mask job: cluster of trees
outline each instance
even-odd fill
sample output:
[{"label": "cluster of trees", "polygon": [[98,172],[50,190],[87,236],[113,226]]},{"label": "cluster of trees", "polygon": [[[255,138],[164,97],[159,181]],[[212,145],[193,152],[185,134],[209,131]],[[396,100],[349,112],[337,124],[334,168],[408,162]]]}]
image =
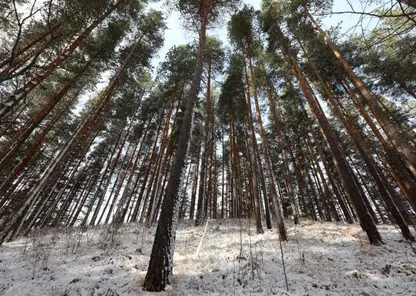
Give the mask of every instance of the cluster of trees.
[{"label": "cluster of trees", "polygon": [[[169,1],[169,5],[180,11],[184,24],[198,35],[196,42],[171,48],[153,78],[151,60],[163,44],[164,20],[162,13],[148,8],[147,0],[41,1],[0,1],[4,9],[0,14],[0,140],[0,244],[39,227],[64,227],[137,222],[150,226],[157,224],[156,236],[144,285],[145,290],[160,291],[171,282],[175,235],[178,222],[188,218],[200,226],[208,218],[254,218],[258,234],[263,233],[263,223],[269,230],[275,221],[281,240],[287,240],[284,220],[292,215],[294,224],[305,218],[321,221],[359,222],[373,245],[383,244],[376,223],[395,223],[407,240],[414,240],[408,225],[414,226],[416,206],[416,147],[414,121],[416,66],[415,1],[399,1],[389,8],[389,17],[381,10],[379,26],[367,35],[339,39],[336,29],[325,32],[313,15],[330,12],[330,1],[293,1],[263,0],[260,12],[235,0],[185,0]],[[224,15],[231,15],[227,28],[230,45],[207,34],[208,30],[219,23]]]}]

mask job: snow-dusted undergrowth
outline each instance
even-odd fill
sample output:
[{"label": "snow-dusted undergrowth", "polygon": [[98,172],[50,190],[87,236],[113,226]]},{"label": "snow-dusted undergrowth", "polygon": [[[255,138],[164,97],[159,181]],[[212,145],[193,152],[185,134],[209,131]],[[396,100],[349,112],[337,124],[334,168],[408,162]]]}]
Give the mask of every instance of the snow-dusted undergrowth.
[{"label": "snow-dusted undergrowth", "polygon": [[302,221],[300,226],[294,226],[287,222],[289,237],[289,242],[283,243],[284,255],[290,291],[286,291],[277,234],[275,230],[266,230],[264,235],[256,235],[253,222],[246,220],[210,220],[198,256],[195,255],[203,232],[203,227],[193,227],[191,223],[180,225],[177,236],[174,263],[174,274],[173,283],[166,292],[155,294],[144,292],[140,288],[147,269],[155,229],[147,229],[135,224],[127,225],[116,231],[110,227],[97,227],[90,229],[55,229],[39,232],[0,247],[0,295],[10,296],[31,295],[71,296],[76,295],[120,295],[323,295],[416,295],[416,258],[409,244],[403,240],[394,226],[379,226],[380,231],[386,243],[381,248],[369,245],[359,227],[355,225]]}]

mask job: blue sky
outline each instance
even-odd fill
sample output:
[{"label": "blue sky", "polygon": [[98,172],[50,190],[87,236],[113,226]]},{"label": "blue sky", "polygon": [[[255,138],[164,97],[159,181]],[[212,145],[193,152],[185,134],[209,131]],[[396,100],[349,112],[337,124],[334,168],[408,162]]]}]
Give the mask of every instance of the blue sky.
[{"label": "blue sky", "polygon": [[[167,14],[167,26],[168,28],[165,33],[165,39],[163,48],[159,52],[159,57],[154,59],[153,64],[156,67],[164,58],[169,49],[175,45],[185,44],[193,41],[197,37],[193,33],[184,29],[181,24],[180,14],[175,11],[170,11]],[[226,27],[226,23],[220,25],[217,29],[210,31],[209,34],[218,36],[222,40],[226,40],[227,36]],[[244,3],[251,5],[256,9],[260,9],[261,0],[243,0]],[[161,1],[151,4],[151,7],[162,11],[166,11],[166,7],[163,5],[164,1]]]}]

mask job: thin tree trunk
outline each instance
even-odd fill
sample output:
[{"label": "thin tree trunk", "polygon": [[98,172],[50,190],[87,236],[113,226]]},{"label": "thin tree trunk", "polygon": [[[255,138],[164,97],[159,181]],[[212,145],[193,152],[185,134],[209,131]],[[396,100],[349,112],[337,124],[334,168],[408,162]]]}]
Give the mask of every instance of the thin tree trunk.
[{"label": "thin tree trunk", "polygon": [[359,217],[361,226],[368,236],[370,243],[376,245],[383,244],[382,239],[360,195],[359,190],[354,180],[350,174],[348,164],[339,146],[328,120],[320,107],[318,102],[310,86],[302,72],[299,66],[296,58],[291,50],[289,42],[280,30],[280,28],[277,28],[279,37],[280,37],[283,43],[282,48],[290,63],[294,74],[297,79],[302,90],[322,131],[333,158],[344,188],[348,197],[353,204],[356,212]]},{"label": "thin tree trunk", "polygon": [[309,12],[308,8],[304,4],[304,9],[306,14],[317,29],[325,42],[332,51],[344,69],[348,77],[365,100],[369,108],[388,137],[391,143],[393,144],[403,157],[407,166],[412,173],[414,178],[416,177],[416,153],[406,139],[400,133],[396,126],[380,106],[373,94],[367,89],[361,80],[354,72],[346,59],[342,57],[341,53],[337,49]]},{"label": "thin tree trunk", "polygon": [[34,205],[45,186],[50,176],[52,176],[55,171],[59,166],[62,159],[66,156],[67,152],[73,150],[78,151],[80,146],[84,143],[91,133],[93,126],[97,123],[104,108],[107,104],[110,98],[112,93],[117,85],[122,74],[127,66],[130,58],[131,58],[135,48],[133,48],[130,52],[122,66],[111,80],[109,84],[92,110],[84,121],[79,126],[67,145],[49,165],[45,172],[37,184],[31,191],[28,197],[20,208],[6,224],[3,228],[3,230],[0,235],[0,246],[13,230],[18,232],[22,224],[18,228],[14,228],[18,220],[23,221],[25,213]]},{"label": "thin tree trunk", "polygon": [[362,104],[349,87],[348,83],[344,82],[342,85],[347,92],[350,96],[355,105],[362,115],[373,132],[377,137],[382,145],[388,157],[388,161],[395,172],[398,176],[398,178],[395,178],[396,182],[402,190],[402,191],[411,203],[416,210],[416,185],[411,177],[407,173],[407,168],[403,164],[401,160],[390,145],[386,141],[374,123],[369,115],[365,111]]},{"label": "thin tree trunk", "polygon": [[37,37],[18,50],[10,57],[0,62],[0,68],[2,68],[8,64],[13,63],[14,60],[18,57],[23,54],[28,50],[43,40],[49,35],[57,30],[61,25],[60,23],[50,27],[49,31]]},{"label": "thin tree trunk", "polygon": [[28,148],[23,156],[19,161],[14,167],[8,177],[4,180],[0,186],[0,196],[5,195],[6,192],[11,185],[13,181],[26,166],[32,160],[35,153],[39,148],[46,136],[52,128],[62,116],[74,102],[77,97],[77,94],[69,100],[62,110],[60,110],[58,114],[56,114],[43,130],[42,132],[36,135],[34,140]]},{"label": "thin tree trunk", "polygon": [[[131,222],[137,222],[138,218],[140,222],[142,220],[139,217],[140,206],[150,173],[153,167],[153,163],[156,167],[157,162],[153,161],[156,156],[156,150],[159,137],[160,131],[162,127],[163,118],[163,114],[161,117],[160,115],[160,121],[157,128],[156,135],[153,145],[152,152],[150,153],[147,167],[144,179],[143,180],[141,188],[137,198],[137,201],[133,211],[131,215]],[[146,205],[146,201],[144,201],[143,206],[142,213],[144,210],[144,206]],[[138,178],[135,183],[138,184],[139,180]],[[151,180],[149,187],[152,183],[152,181]],[[152,177],[153,179],[153,174]]]},{"label": "thin tree trunk", "polygon": [[84,31],[72,42],[50,63],[38,74],[27,82],[26,82],[22,88],[18,89],[15,93],[5,100],[0,104],[0,120],[5,116],[11,111],[13,107],[20,103],[27,95],[31,91],[37,86],[67,60],[96,27],[100,24],[113,12],[120,7],[125,0],[119,0],[104,13],[91,23],[85,31]]},{"label": "thin tree trunk", "polygon": [[227,218],[226,217],[226,209],[225,211],[226,203],[226,193],[227,191],[225,185],[225,175],[226,169],[225,150],[225,131],[223,127],[222,132],[222,164],[221,183],[221,213],[220,215],[221,219]]},{"label": "thin tree trunk", "polygon": [[259,184],[257,176],[257,163],[255,154],[256,148],[256,140],[254,128],[252,109],[251,100],[250,86],[246,67],[246,63],[244,61],[245,90],[246,88],[246,98],[248,109],[248,130],[250,142],[248,146],[249,152],[251,157],[250,161],[251,161],[252,168],[251,170],[252,174],[251,178],[254,206],[254,212],[256,223],[257,233],[264,233],[262,227],[260,210],[259,199]]},{"label": "thin tree trunk", "polygon": [[[135,154],[133,152],[132,158],[134,158],[133,162],[131,166],[128,178],[120,200],[120,204],[118,207],[116,215],[119,221],[125,221],[128,210],[133,197],[134,193],[135,186],[131,187],[131,185],[142,151],[146,137],[149,131],[149,127],[150,121],[149,121],[144,132],[141,137],[140,145]],[[138,180],[140,177],[140,172],[137,178]]]},{"label": "thin tree trunk", "polygon": [[118,150],[111,164],[109,173],[106,178],[106,181],[104,185],[104,189],[101,195],[98,199],[98,202],[96,206],[92,217],[89,223],[90,226],[95,225],[100,211],[101,211],[101,206],[104,201],[105,196],[113,175],[117,166],[129,134],[131,126],[131,122],[128,127],[123,138],[118,147]]},{"label": "thin tree trunk", "polygon": [[[264,210],[266,218],[266,225],[267,229],[272,229],[269,200],[268,195],[268,189],[265,182],[264,170],[261,159],[260,154],[258,150],[258,148],[256,148],[256,154],[257,162],[259,165],[258,170],[260,182],[261,192],[263,197],[264,198],[259,200],[262,205],[264,202]],[[263,201],[262,203],[261,201],[262,199]]]},{"label": "thin tree trunk", "polygon": [[306,216],[310,216],[310,210],[307,204],[306,198],[307,194],[307,192],[305,195],[304,184],[304,179],[303,177],[299,166],[300,166],[299,162],[295,156],[292,149],[291,144],[290,143],[287,147],[290,156],[293,161],[294,171],[295,169],[295,174],[298,186],[300,200],[302,201],[302,207],[300,207],[300,211]]},{"label": "thin tree trunk", "polygon": [[[281,240],[286,241],[287,239],[287,235],[285,227],[281,213],[281,208],[278,199],[278,195],[276,190],[276,186],[274,178],[267,145],[261,112],[260,106],[258,98],[258,93],[257,86],[255,82],[255,77],[254,68],[252,64],[251,52],[252,51],[250,46],[248,51],[249,57],[249,65],[251,77],[251,82],[253,86],[253,90],[257,121],[261,140],[262,150],[266,167],[267,177],[270,186],[271,192],[271,198],[273,203],[276,220],[278,227]],[[271,99],[269,95],[269,105],[272,105]],[[261,164],[259,161],[259,168],[261,169]],[[265,202],[268,203],[267,198],[265,198]]]},{"label": "thin tree trunk", "polygon": [[182,221],[186,218],[185,217],[186,211],[185,211],[187,196],[187,192],[191,175],[191,165],[189,165],[187,171],[186,176],[185,183],[182,190],[182,195],[181,193],[182,198],[179,216],[179,220]]},{"label": "thin tree trunk", "polygon": [[151,291],[160,291],[165,289],[166,285],[172,283],[173,263],[174,246],[176,235],[178,215],[177,206],[180,199],[177,194],[188,145],[191,127],[193,109],[199,90],[203,64],[203,55],[205,46],[207,19],[203,19],[199,37],[199,43],[197,52],[196,65],[188,98],[186,104],[186,108],[182,123],[178,141],[178,145],[173,163],[171,167],[171,171],[165,195],[162,204],[160,217],[156,232],[155,239],[152,249],[148,270],[143,285],[144,290]]},{"label": "thin tree trunk", "polygon": [[160,149],[157,161],[157,169],[155,169],[153,186],[149,196],[145,200],[149,199],[149,204],[147,213],[146,218],[146,226],[150,227],[152,223],[152,218],[156,209],[156,206],[161,196],[160,188],[163,183],[163,178],[165,170],[172,149],[173,131],[169,136],[169,127],[171,127],[172,131],[174,130],[176,121],[178,116],[178,111],[180,104],[181,94],[179,94],[179,97],[175,114],[176,114],[172,126],[170,122],[174,107],[174,103],[176,99],[176,88],[175,86],[173,93],[164,128],[161,140]]},{"label": "thin tree trunk", "polygon": [[[12,146],[17,144],[17,148],[21,148],[20,147],[33,131],[34,129],[38,127],[41,122],[45,119],[62,98],[66,95],[69,90],[75,83],[82,74],[89,68],[90,62],[88,62],[62,89],[52,97],[44,107],[38,112],[34,115],[32,119],[28,121],[25,125],[18,130],[9,141],[3,144],[0,151],[0,156],[5,155],[6,152],[11,150]],[[0,167],[7,165],[3,162],[4,157],[0,163]],[[8,159],[11,157],[7,157]]]}]

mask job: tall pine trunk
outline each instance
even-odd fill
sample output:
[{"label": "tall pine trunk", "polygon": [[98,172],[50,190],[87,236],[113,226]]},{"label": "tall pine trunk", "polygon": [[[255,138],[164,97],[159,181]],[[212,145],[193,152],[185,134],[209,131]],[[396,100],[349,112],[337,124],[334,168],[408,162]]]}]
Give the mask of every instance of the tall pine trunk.
[{"label": "tall pine trunk", "polygon": [[191,87],[186,104],[186,108],[181,127],[175,156],[170,171],[171,171],[163,200],[161,206],[161,212],[152,249],[148,270],[143,285],[144,290],[151,291],[161,291],[165,289],[166,285],[172,283],[173,263],[174,248],[178,219],[178,208],[180,199],[178,195],[178,191],[190,135],[193,109],[199,91],[203,64],[203,58],[206,36],[207,19],[204,18],[201,25],[195,70],[193,76]]},{"label": "tall pine trunk", "polygon": [[122,5],[125,0],[120,0],[112,6],[104,13],[95,20],[72,42],[51,62],[38,74],[29,80],[11,96],[5,100],[0,104],[0,119],[7,115],[14,107],[24,100],[25,97],[37,86],[44,80],[48,77],[69,58],[70,58],[75,51],[81,44],[91,33],[96,27],[100,24],[113,12]]},{"label": "tall pine trunk", "polygon": [[248,119],[248,127],[249,139],[248,150],[251,158],[250,160],[252,168],[251,169],[251,189],[253,194],[254,210],[254,214],[256,223],[257,233],[262,233],[264,232],[262,228],[260,206],[260,198],[259,200],[260,192],[259,188],[260,186],[258,179],[257,170],[256,152],[257,148],[256,141],[256,135],[255,135],[253,118],[251,100],[250,85],[248,77],[246,62],[244,60],[244,71],[246,95],[247,107],[248,111],[247,115]]},{"label": "tall pine trunk", "polygon": [[403,157],[407,166],[412,173],[414,178],[416,177],[416,153],[406,139],[412,137],[403,136],[398,129],[395,124],[381,107],[375,96],[368,90],[362,81],[354,72],[346,59],[341,54],[309,12],[309,11],[305,4],[304,9],[306,14],[310,20],[319,32],[324,41],[329,47],[344,69],[345,73],[350,79],[353,84],[364,99],[370,110],[373,114],[393,145],[400,153]]},{"label": "tall pine trunk", "polygon": [[[255,82],[255,77],[254,68],[252,64],[251,49],[250,44],[248,49],[249,59],[249,65],[251,77],[251,81],[253,86],[254,99],[256,112],[256,116],[261,140],[261,143],[264,160],[266,167],[266,173],[271,193],[271,197],[274,208],[275,215],[281,240],[286,241],[287,239],[287,235],[281,211],[280,203],[279,203],[275,180],[274,178],[267,144],[265,134],[259,101],[258,98],[258,93],[257,86]],[[268,203],[267,199],[266,197],[265,202]],[[271,100],[270,96],[268,100]],[[269,104],[273,104],[271,101]],[[259,166],[261,164],[259,161]]]},{"label": "tall pine trunk", "polygon": [[353,205],[356,212],[359,218],[360,224],[363,230],[366,231],[368,237],[371,244],[378,245],[383,244],[382,239],[373,220],[370,215],[362,198],[359,189],[352,176],[346,159],[342,152],[337,140],[328,120],[320,107],[318,102],[311,88],[299,66],[296,58],[291,48],[288,40],[284,35],[282,31],[277,26],[277,31],[282,43],[282,49],[286,56],[292,68],[294,74],[301,88],[322,131],[335,163],[335,165],[341,179],[342,184],[349,199]]}]

